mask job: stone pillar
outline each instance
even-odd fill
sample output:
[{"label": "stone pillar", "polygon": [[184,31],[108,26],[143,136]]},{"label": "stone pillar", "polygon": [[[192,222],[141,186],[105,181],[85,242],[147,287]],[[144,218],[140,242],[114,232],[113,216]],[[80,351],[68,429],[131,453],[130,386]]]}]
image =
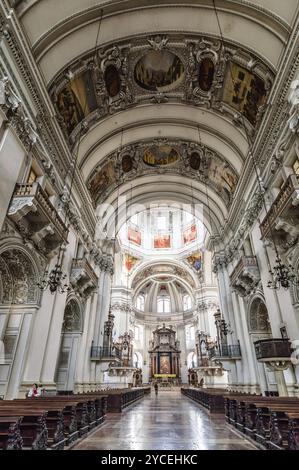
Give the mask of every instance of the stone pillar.
[{"label": "stone pillar", "polygon": [[83,317],[84,321],[83,330],[81,337],[77,359],[75,379],[75,390],[80,392],[87,391],[91,390],[92,386],[93,379],[91,378],[90,367],[91,363],[90,358],[90,353],[92,337],[92,333],[94,328],[95,313],[95,309],[96,301],[97,294],[92,294],[86,301]]},{"label": "stone pillar", "polygon": [[[52,318],[55,312],[59,315],[60,320],[57,326],[58,328],[55,335],[60,345],[62,323],[67,294],[51,294],[48,289],[42,293],[41,306],[35,315],[33,328],[30,340],[24,369],[22,386],[26,389],[34,383],[42,382],[41,372],[43,367],[43,362],[47,344],[48,336],[50,331]],[[49,271],[53,268],[56,262],[56,256],[51,262],[49,266]],[[52,357],[52,361],[56,367],[57,354]],[[55,388],[53,382],[50,388]]]}]

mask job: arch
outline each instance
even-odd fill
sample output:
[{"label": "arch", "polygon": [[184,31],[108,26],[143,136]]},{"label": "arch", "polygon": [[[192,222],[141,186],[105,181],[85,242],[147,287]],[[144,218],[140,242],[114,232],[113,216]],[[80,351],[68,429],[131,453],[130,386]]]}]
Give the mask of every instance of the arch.
[{"label": "arch", "polygon": [[248,307],[248,323],[249,333],[254,335],[258,334],[267,335],[272,335],[271,329],[270,322],[268,314],[268,310],[263,297],[259,295],[252,298]]},{"label": "arch", "polygon": [[[114,238],[116,219],[117,223],[116,234],[124,223],[135,213],[147,210],[155,206],[158,202],[175,208],[184,208],[189,207],[189,212],[195,209],[195,214],[205,226],[210,234],[218,238],[228,216],[228,209],[220,196],[215,193],[210,187],[199,181],[194,181],[191,186],[190,179],[181,175],[162,175],[158,174],[149,176],[143,176],[135,179],[134,184],[127,182],[121,185],[118,190],[116,189],[107,198],[104,203],[98,206],[97,213],[98,217],[102,219],[102,225],[106,238]],[[103,236],[99,230],[98,237]],[[207,205],[207,197],[209,201],[209,209]]]},{"label": "arch", "polygon": [[62,330],[63,333],[81,333],[83,329],[83,322],[82,307],[80,302],[76,296],[70,296],[67,301],[64,313],[64,317],[63,321]]},{"label": "arch", "polygon": [[14,245],[8,246],[6,245],[0,249],[0,303],[4,305],[35,305],[39,303],[41,293],[37,285],[40,272],[40,268],[34,257],[24,246]]},{"label": "arch", "polygon": [[[132,29],[130,25],[134,24],[134,38],[144,34],[144,30],[153,35],[159,34],[163,31],[190,34],[198,34],[198,31],[204,31],[211,37],[219,38],[219,32],[213,9],[205,1],[190,0],[186,2],[179,0],[173,0],[166,5],[149,0],[139,2],[137,9],[134,0],[129,0],[122,2],[121,9],[117,8],[115,1],[103,2],[102,0],[92,7],[89,0],[84,0],[61,6],[60,0],[54,0],[51,15],[47,15],[46,1],[38,0],[29,2],[22,2],[19,10],[23,24],[29,37],[35,57],[41,68],[47,83],[67,64],[71,63],[76,58],[82,58],[87,52],[94,50],[94,39],[96,35],[101,14],[100,4],[103,9],[103,15],[100,38],[102,44],[106,45],[117,42],[125,38],[132,39]],[[220,21],[230,26],[223,30],[224,39],[257,54],[274,67],[276,66],[282,49],[288,37],[288,26],[291,22],[296,9],[296,1],[293,0],[289,8],[279,8],[279,2],[244,2],[235,1],[233,7],[228,0],[224,0],[219,9]],[[171,16],[169,12],[170,6],[174,6]],[[122,20],[118,21],[120,12]],[[246,35],[241,33],[247,31]],[[233,26],[238,23],[238,27]]]},{"label": "arch", "polygon": [[83,307],[80,301],[74,293],[68,296],[65,308],[61,334],[61,339],[60,352],[58,358],[56,373],[57,389],[64,391],[74,391],[76,374],[77,360],[81,342],[83,327]]},{"label": "arch", "polygon": [[150,279],[157,276],[158,272],[159,271],[155,271],[161,266],[165,266],[165,269],[169,268],[169,270],[164,272],[169,276],[178,279],[185,289],[190,295],[193,300],[194,297],[193,290],[200,287],[200,283],[197,275],[192,271],[190,267],[183,263],[175,260],[171,260],[166,258],[161,258],[160,260],[156,260],[144,261],[137,267],[130,280],[130,287],[136,290],[134,292],[139,292],[143,285]]}]

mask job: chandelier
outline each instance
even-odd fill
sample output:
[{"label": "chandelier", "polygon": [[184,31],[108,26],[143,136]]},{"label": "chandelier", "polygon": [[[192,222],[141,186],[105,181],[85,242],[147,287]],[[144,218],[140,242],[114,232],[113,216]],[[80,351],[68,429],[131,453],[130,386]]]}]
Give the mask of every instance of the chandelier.
[{"label": "chandelier", "polygon": [[275,266],[269,270],[269,273],[273,279],[268,281],[267,287],[271,289],[276,290],[283,288],[287,290],[292,286],[298,286],[299,282],[298,275],[295,274],[293,266],[291,264],[287,265],[283,263],[278,253],[275,262]]},{"label": "chandelier", "polygon": [[37,285],[38,288],[43,291],[49,289],[52,295],[56,292],[62,293],[69,292],[73,289],[67,282],[67,275],[63,272],[60,264],[56,264],[51,271],[46,270]]}]

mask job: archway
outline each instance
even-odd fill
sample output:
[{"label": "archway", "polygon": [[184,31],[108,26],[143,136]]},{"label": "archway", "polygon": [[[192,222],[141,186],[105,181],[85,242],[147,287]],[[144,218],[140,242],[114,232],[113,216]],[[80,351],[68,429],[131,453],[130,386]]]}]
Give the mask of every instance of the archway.
[{"label": "archway", "polygon": [[[261,339],[271,338],[272,336],[269,317],[267,308],[263,298],[259,296],[253,298],[249,305],[248,314],[248,327],[253,349],[254,349],[254,342]],[[260,381],[261,391],[267,395],[277,395],[277,386],[274,372],[270,371],[264,364],[257,362],[257,370]]]},{"label": "archway", "polygon": [[78,299],[74,296],[69,298],[65,308],[62,330],[61,344],[56,377],[57,385],[57,389],[63,391],[73,391],[75,383],[75,371],[77,358],[83,327],[82,305]]},{"label": "archway", "polygon": [[8,398],[15,396],[20,384],[22,376],[24,361],[26,354],[31,325],[34,319],[34,313],[39,308],[40,293],[37,286],[37,281],[39,273],[39,267],[31,253],[23,247],[16,244],[9,247],[3,247],[0,256],[0,381],[0,395],[5,396]]}]

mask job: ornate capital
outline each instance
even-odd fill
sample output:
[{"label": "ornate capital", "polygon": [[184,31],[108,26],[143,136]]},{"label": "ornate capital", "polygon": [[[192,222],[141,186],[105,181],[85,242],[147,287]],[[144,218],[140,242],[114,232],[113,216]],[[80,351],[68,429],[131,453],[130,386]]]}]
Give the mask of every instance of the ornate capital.
[{"label": "ornate capital", "polygon": [[20,98],[16,93],[13,88],[8,78],[5,76],[0,79],[0,107],[4,112],[9,123],[15,130],[26,148],[31,148],[36,142],[38,137],[34,125],[31,121],[26,114],[22,104],[22,100]]}]

